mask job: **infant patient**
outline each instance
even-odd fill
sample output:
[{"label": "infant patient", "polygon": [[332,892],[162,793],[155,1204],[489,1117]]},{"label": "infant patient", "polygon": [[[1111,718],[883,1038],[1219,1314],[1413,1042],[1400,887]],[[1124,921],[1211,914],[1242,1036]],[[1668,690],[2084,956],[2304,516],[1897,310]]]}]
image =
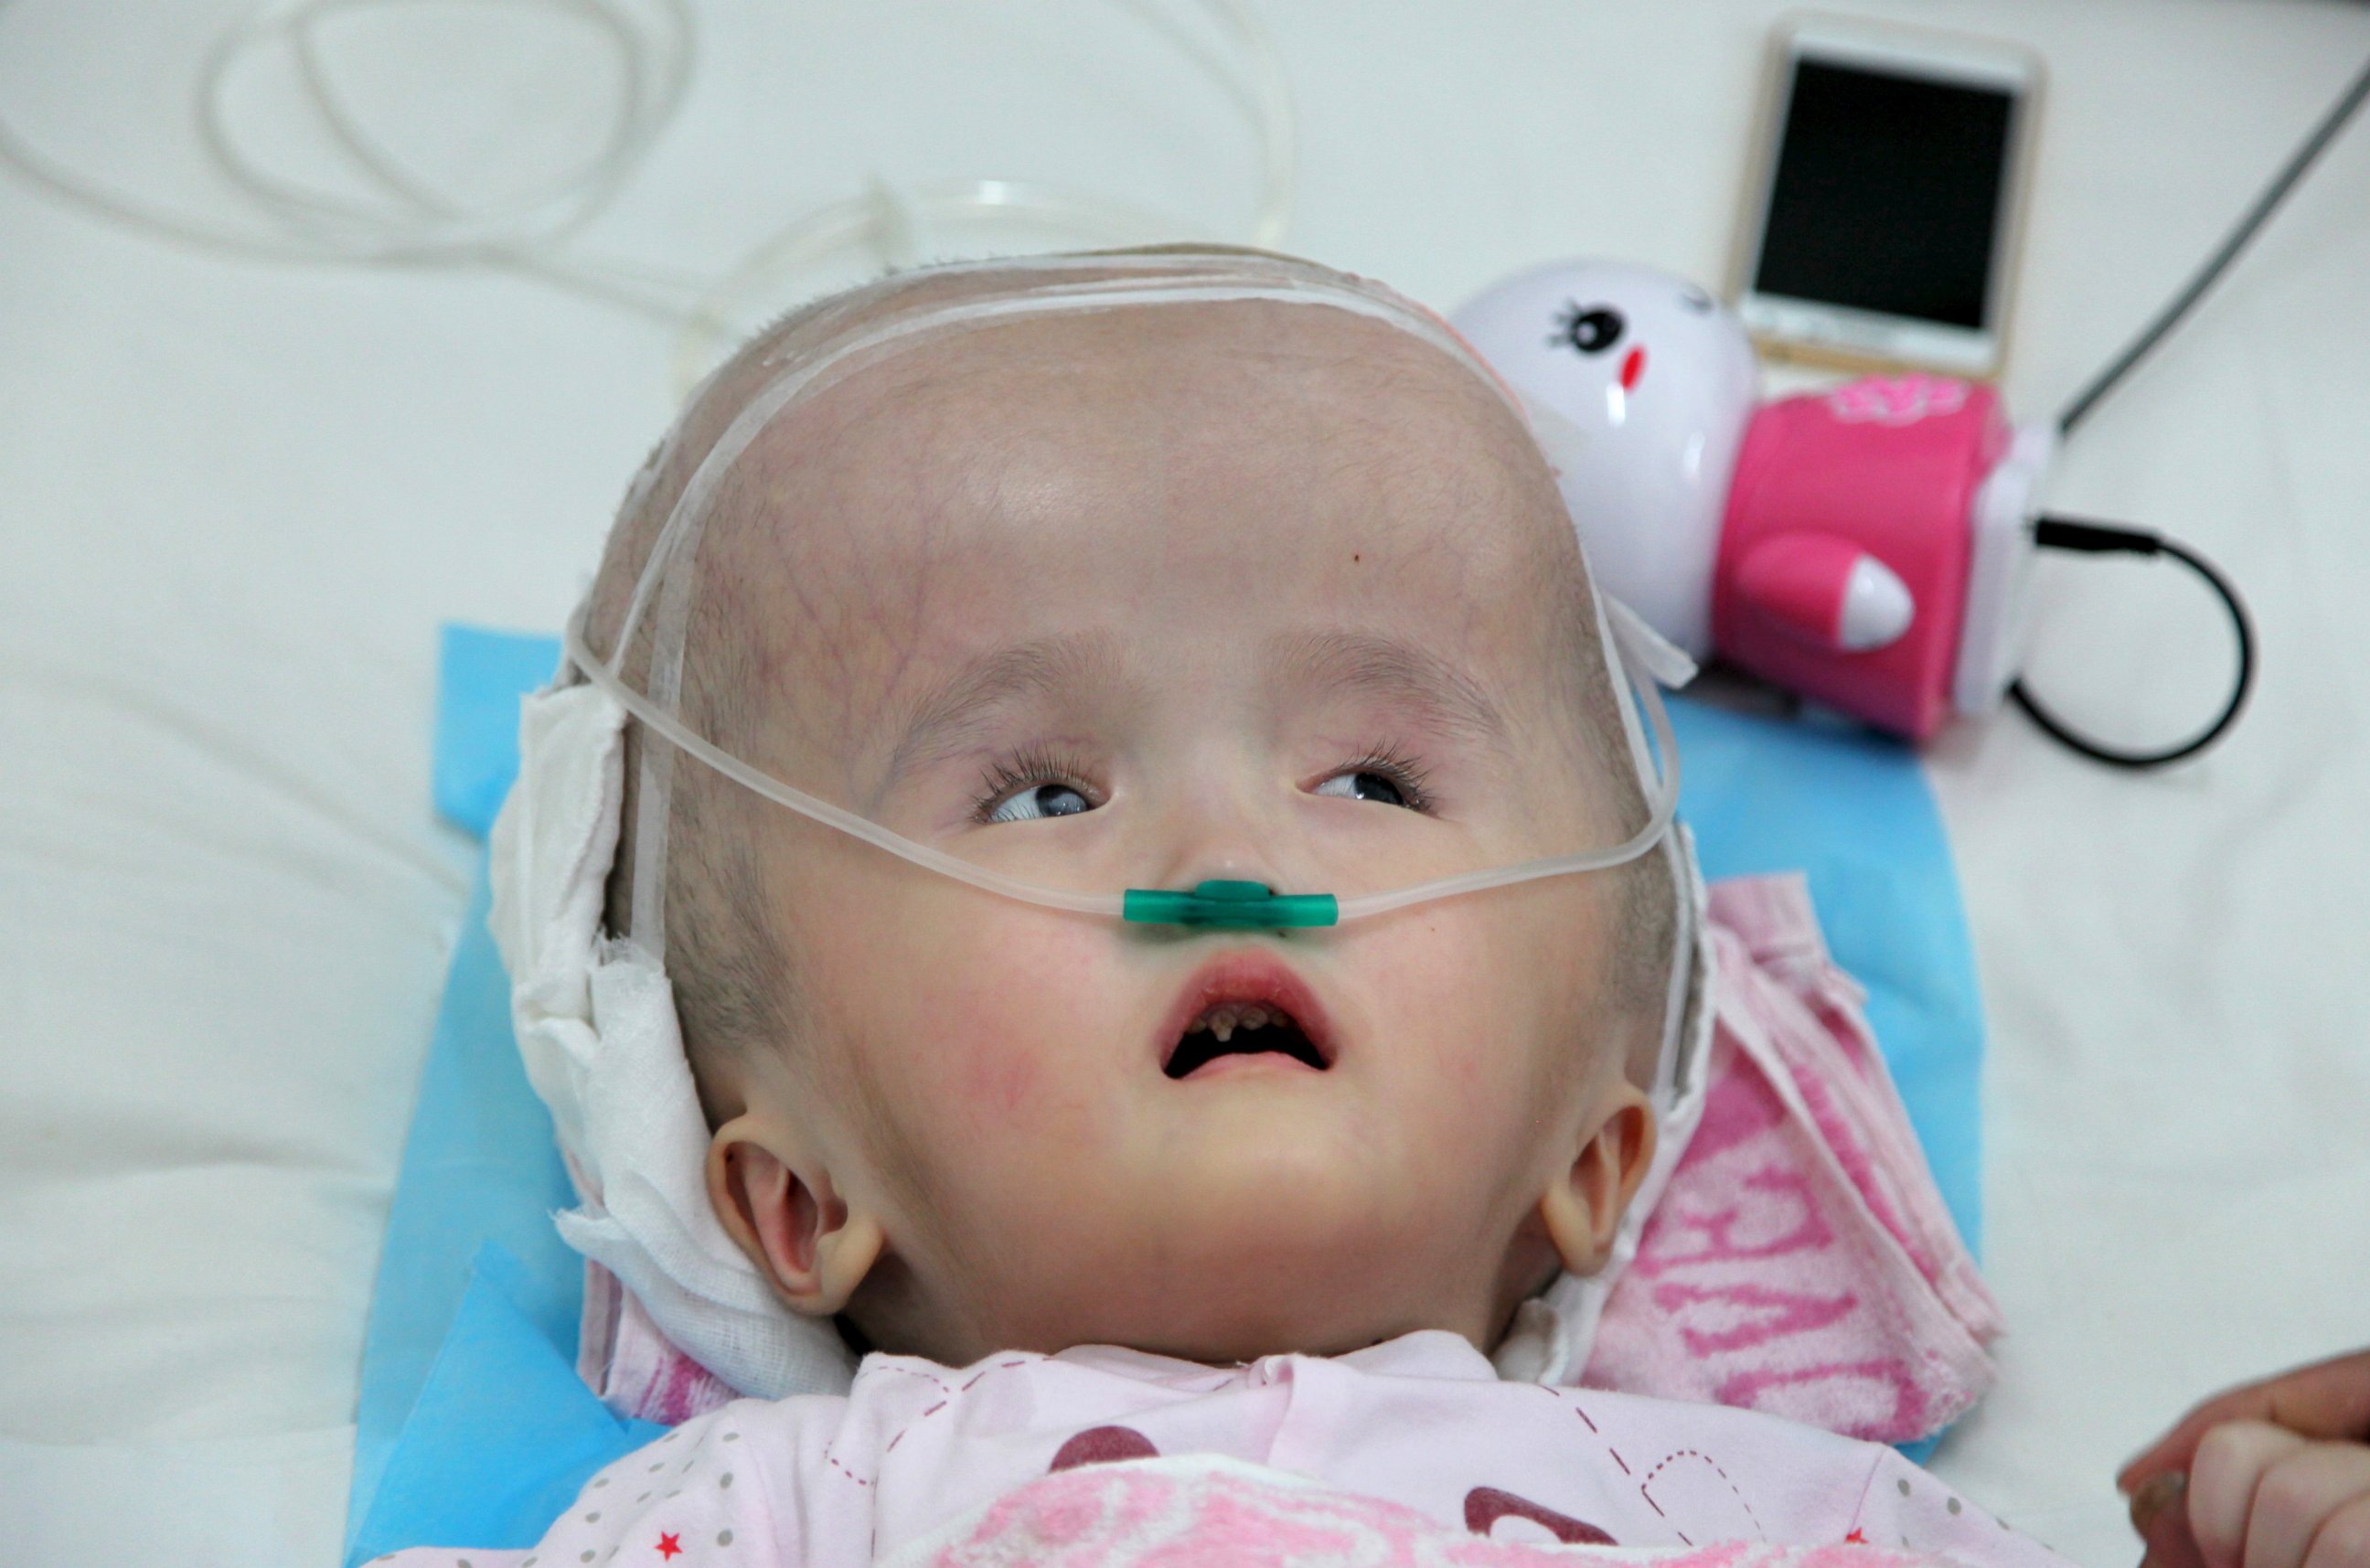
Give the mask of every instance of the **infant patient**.
[{"label": "infant patient", "polygon": [[[822,303],[760,336],[701,387],[628,496],[570,644],[576,668],[525,721],[525,777],[496,842],[523,1029],[563,1043],[531,1062],[588,1205],[562,1223],[674,1341],[744,1393],[599,1474],[532,1552],[472,1551],[472,1562],[841,1562],[889,1558],[1316,1561],[1353,1538],[1423,1556],[1623,1547],[1901,1550],[1998,1562],[2052,1561],[1885,1448],[1737,1410],[1500,1378],[1509,1333],[1635,1246],[1629,1206],[1651,1176],[1685,1014],[1702,1011],[1693,869],[1666,817],[1565,504],[1513,398],[1414,308],[1364,282],[1275,257],[1188,251],[926,271]],[[1598,869],[1389,901],[1391,892],[1593,851]],[[1317,925],[1211,909],[1248,890],[1330,896]],[[590,757],[575,794],[535,783],[538,754]],[[603,1065],[626,1039],[661,1042],[643,1068]],[[666,1093],[696,1094],[699,1115],[665,1121]],[[1204,895],[1140,905],[1130,888]]]}]

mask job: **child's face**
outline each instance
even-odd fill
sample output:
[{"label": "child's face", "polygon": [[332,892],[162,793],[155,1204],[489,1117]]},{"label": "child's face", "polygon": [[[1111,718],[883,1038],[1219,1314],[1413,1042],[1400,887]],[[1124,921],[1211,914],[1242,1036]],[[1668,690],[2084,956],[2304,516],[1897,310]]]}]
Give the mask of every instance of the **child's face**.
[{"label": "child's face", "polygon": [[[1490,390],[1414,339],[1337,311],[1259,303],[1062,317],[981,330],[894,358],[784,417],[742,461],[732,543],[708,578],[750,640],[751,760],[915,838],[1036,882],[1103,892],[1230,878],[1343,895],[1616,840],[1630,830],[1579,714],[1591,634],[1574,548],[1551,478]],[[1285,1349],[1333,1353],[1422,1326],[1460,1331],[1486,1346],[1559,1259],[1539,1205],[1610,1111],[1637,1101],[1620,1076],[1629,1026],[1599,1003],[1617,900],[1608,877],[1559,877],[1311,932],[1191,931],[1064,914],[994,897],[780,812],[765,813],[758,854],[769,904],[795,961],[800,1039],[739,1089],[749,1120],[829,1182],[812,1213],[871,1219],[888,1244],[849,1309],[872,1335],[957,1363],[990,1350],[1108,1342],[1216,1360]],[[1286,1049],[1214,1056],[1193,1022],[1226,1000],[1291,1016],[1262,1038]]]}]

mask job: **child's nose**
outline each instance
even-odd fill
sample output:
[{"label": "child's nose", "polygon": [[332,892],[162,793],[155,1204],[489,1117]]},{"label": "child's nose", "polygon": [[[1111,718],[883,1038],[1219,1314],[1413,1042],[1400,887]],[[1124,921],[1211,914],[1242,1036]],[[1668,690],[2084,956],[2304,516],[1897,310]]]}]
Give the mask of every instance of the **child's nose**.
[{"label": "child's nose", "polygon": [[1307,880],[1304,845],[1294,845],[1289,803],[1272,788],[1261,789],[1252,771],[1208,761],[1191,769],[1191,780],[1168,799],[1151,824],[1155,839],[1144,875],[1158,878],[1143,885],[1183,889],[1209,882],[1257,882],[1279,893],[1330,891],[1296,885]]}]

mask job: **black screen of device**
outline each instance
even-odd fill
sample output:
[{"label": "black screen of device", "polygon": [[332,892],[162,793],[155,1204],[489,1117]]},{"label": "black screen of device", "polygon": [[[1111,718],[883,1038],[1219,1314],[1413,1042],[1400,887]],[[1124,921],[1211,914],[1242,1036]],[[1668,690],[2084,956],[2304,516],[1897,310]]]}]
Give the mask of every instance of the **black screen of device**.
[{"label": "black screen of device", "polygon": [[1982,328],[2015,98],[2006,91],[1805,61],[1798,62],[1772,185],[1755,281],[1756,291],[1971,329]]}]

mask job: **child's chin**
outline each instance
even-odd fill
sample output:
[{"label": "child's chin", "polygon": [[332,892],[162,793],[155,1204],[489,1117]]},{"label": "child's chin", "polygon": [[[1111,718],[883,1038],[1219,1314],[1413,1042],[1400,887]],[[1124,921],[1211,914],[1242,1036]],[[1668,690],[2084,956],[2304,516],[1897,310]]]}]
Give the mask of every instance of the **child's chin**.
[{"label": "child's chin", "polygon": [[1386,1290],[1414,1252],[1439,1257],[1439,1216],[1423,1212],[1413,1193],[1399,1190],[1387,1169],[1333,1158],[1306,1145],[1222,1169],[1198,1170],[1177,1182],[1160,1206],[1158,1258],[1173,1260],[1176,1272],[1203,1295],[1235,1290],[1255,1297],[1283,1298],[1304,1289],[1329,1302],[1341,1291]]},{"label": "child's chin", "polygon": [[1266,1103],[1211,1110],[1165,1141],[1161,1159],[1140,1176],[1171,1223],[1225,1239],[1237,1249],[1261,1247],[1260,1237],[1282,1236],[1294,1247],[1312,1239],[1402,1227],[1418,1222],[1402,1140],[1391,1138],[1364,1117],[1331,1114],[1324,1105],[1279,1106]]}]

